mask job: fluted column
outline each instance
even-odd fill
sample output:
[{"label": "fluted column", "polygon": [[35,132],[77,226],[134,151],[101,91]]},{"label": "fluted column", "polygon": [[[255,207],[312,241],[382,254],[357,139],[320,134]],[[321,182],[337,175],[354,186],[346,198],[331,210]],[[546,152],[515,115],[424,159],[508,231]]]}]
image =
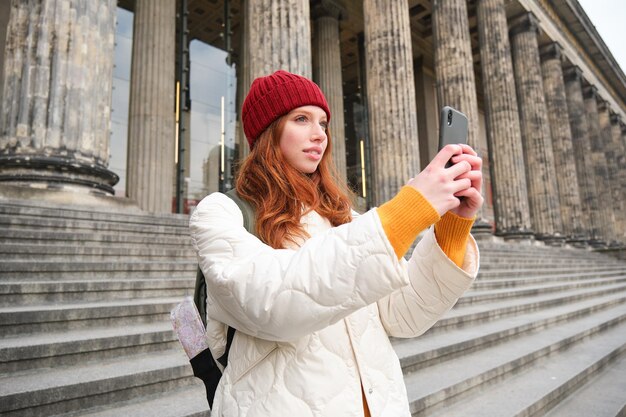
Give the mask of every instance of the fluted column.
[{"label": "fluted column", "polygon": [[[475,149],[480,149],[478,111],[476,89],[468,19],[467,4],[466,0],[434,0],[432,14],[435,69],[437,81],[437,95],[440,106],[449,105],[465,113],[468,119],[468,144]],[[491,226],[485,219],[483,206],[477,215],[478,219],[473,228],[473,234],[491,233]]]},{"label": "fluted column", "polygon": [[346,10],[339,0],[318,0],[314,5],[312,12],[315,25],[315,33],[313,50],[315,53],[313,79],[317,82],[327,98],[332,114],[330,125],[333,158],[339,177],[343,182],[347,181],[344,115],[342,73],[340,48],[339,27],[339,20]]},{"label": "fluted column", "polygon": [[594,244],[598,237],[595,232],[599,220],[598,213],[595,209],[595,203],[596,187],[592,172],[591,149],[589,138],[589,131],[584,100],[582,90],[582,73],[578,67],[570,67],[564,71],[564,77],[567,99],[569,120],[572,136],[574,155],[576,162],[576,168],[583,215],[580,220],[586,232],[586,236],[590,239],[590,243]]},{"label": "fluted column", "polygon": [[504,0],[479,0],[477,6],[477,18],[481,59],[482,79],[485,101],[485,116],[489,149],[489,158],[492,171],[492,186],[496,226],[496,234],[511,238],[531,235],[531,226],[521,134],[512,62]]},{"label": "fluted column", "polygon": [[[608,199],[606,183],[607,179],[606,158],[603,151],[603,135],[600,129],[597,101],[597,89],[593,86],[586,86],[583,91],[586,114],[589,130],[589,139],[591,155],[591,175],[592,179],[595,183],[595,192],[593,209],[596,213],[598,220],[594,225],[596,234],[600,240],[599,244],[607,244],[610,239],[609,227],[612,222],[609,212],[611,205]],[[610,207],[606,207],[608,201]]]},{"label": "fluted column", "polygon": [[604,179],[597,183],[599,195],[599,199],[607,224],[603,229],[608,242],[617,242],[618,239],[616,225],[616,214],[613,209],[613,190],[614,184],[612,179],[614,175],[615,165],[615,161],[613,157],[611,144],[612,138],[609,103],[604,100],[600,99],[596,106],[597,109],[599,134],[597,143],[592,144],[593,150],[593,156],[596,162],[603,165],[596,169],[597,175],[604,175]]},{"label": "fluted column", "polygon": [[[620,140],[620,145],[622,149],[618,160],[619,172],[618,176],[621,188],[621,192],[620,199],[625,210],[622,210],[622,214],[624,217],[626,222],[626,124],[624,120],[620,120],[619,123],[621,133]],[[626,224],[625,225],[625,229],[622,230],[622,234],[626,235]],[[626,242],[626,236],[625,237],[623,241]]]},{"label": "fluted column", "polygon": [[312,77],[310,16],[309,0],[246,0],[245,30],[248,56],[249,60],[248,67],[250,82],[260,76],[268,75],[280,69],[286,70],[310,78]]},{"label": "fluted column", "polygon": [[440,106],[449,105],[463,112],[468,118],[469,123],[468,142],[472,147],[478,148],[478,118],[477,101],[469,27],[466,0],[434,0],[432,15],[435,68],[437,80],[437,93]]},{"label": "fluted column", "polygon": [[381,0],[365,0],[363,8],[364,14],[365,54],[367,77],[367,91],[373,176],[373,205],[379,205],[392,197],[408,180],[419,172],[419,156],[417,130],[416,102],[412,58],[412,52],[408,5],[406,0],[393,1]]},{"label": "fluted column", "polygon": [[510,34],[513,54],[514,70],[517,91],[526,168],[532,226],[537,238],[548,241],[559,240],[562,236],[562,224],[559,206],[555,166],[545,99],[538,46],[538,26],[535,16],[529,13],[522,16],[513,23]]},{"label": "fluted column", "polygon": [[[0,3],[0,97],[3,97],[3,83],[4,54],[5,50],[6,42],[4,42],[7,38],[7,32],[8,30],[11,6],[11,2],[6,0],[1,2]],[[0,99],[0,110],[2,103]]]},{"label": "fluted column", "polygon": [[28,2],[14,0],[11,5],[5,49],[3,92],[0,119],[0,182],[26,185],[43,184],[77,190],[113,194],[113,186],[120,178],[106,168],[108,164],[111,109],[113,51],[116,15],[116,0],[60,2],[48,0]]},{"label": "fluted column", "polygon": [[613,211],[616,218],[617,227],[616,228],[616,240],[623,245],[626,244],[626,181],[623,180],[626,175],[626,171],[624,167],[624,161],[626,158],[626,151],[625,144],[621,135],[621,126],[620,128],[621,117],[617,114],[611,111],[610,116],[611,142],[606,151],[607,161],[610,167],[609,172],[610,179],[612,186],[612,193]]},{"label": "fluted column", "polygon": [[555,162],[560,208],[563,225],[563,232],[568,239],[574,241],[580,241],[583,237],[583,230],[581,221],[582,211],[576,168],[576,163],[573,151],[572,135],[569,123],[567,119],[568,112],[561,58],[561,47],[556,43],[552,43],[541,49],[541,64],[547,110]]},{"label": "fluted column", "polygon": [[130,91],[127,182],[127,196],[136,201],[141,209],[152,212],[170,212],[172,207],[175,136],[174,104],[175,86],[175,2],[167,0],[136,0],[135,5],[132,61]]},{"label": "fluted column", "polygon": [[249,91],[251,80],[251,72],[249,67],[250,57],[250,52],[248,47],[249,41],[249,25],[247,19],[247,0],[242,0],[241,9],[241,21],[245,23],[242,26],[242,36],[240,37],[239,54],[239,60],[236,65],[237,85],[237,100],[236,109],[238,117],[237,120],[237,133],[236,138],[239,149],[237,157],[242,161],[249,153],[249,146],[243,128],[241,113],[243,102]]}]

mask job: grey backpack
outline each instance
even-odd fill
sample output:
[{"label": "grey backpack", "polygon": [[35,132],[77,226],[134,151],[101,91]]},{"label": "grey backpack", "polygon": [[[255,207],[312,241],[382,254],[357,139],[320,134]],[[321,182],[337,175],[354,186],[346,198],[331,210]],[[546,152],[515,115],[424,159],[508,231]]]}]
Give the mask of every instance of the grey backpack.
[{"label": "grey backpack", "polygon": [[[222,373],[211,353],[208,348],[190,360],[194,375],[204,382],[209,405],[212,409],[215,393]],[[193,298],[205,328],[206,326],[206,307],[207,291],[206,280],[200,268],[198,266],[194,294]],[[247,201],[240,198],[234,189],[224,193],[235,202],[243,214],[244,226],[249,233],[255,234],[255,210]],[[229,326],[227,333],[227,342],[224,354],[216,360],[225,368],[227,364],[230,347],[234,337],[235,329]]]}]

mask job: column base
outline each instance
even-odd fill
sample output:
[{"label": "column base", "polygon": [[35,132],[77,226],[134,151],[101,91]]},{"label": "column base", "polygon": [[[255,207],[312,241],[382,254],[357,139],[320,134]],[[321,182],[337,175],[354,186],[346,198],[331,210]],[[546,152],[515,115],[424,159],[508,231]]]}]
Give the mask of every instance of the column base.
[{"label": "column base", "polygon": [[57,189],[103,195],[114,195],[113,187],[119,180],[119,176],[101,165],[63,156],[53,156],[21,154],[15,155],[0,155],[0,183],[38,188]]},{"label": "column base", "polygon": [[570,236],[565,239],[566,244],[568,244],[576,248],[580,249],[584,249],[589,247],[589,241],[588,237],[581,235],[577,235],[573,236]]},{"label": "column base", "polygon": [[112,210],[116,212],[135,213],[144,213],[137,205],[136,202],[125,197],[119,197],[101,194],[88,193],[49,188],[19,185],[11,185],[4,183],[0,183],[0,204],[12,201],[25,202],[30,206],[44,207],[61,206],[69,206],[73,208],[77,208],[84,207],[89,210]]},{"label": "column base", "polygon": [[523,229],[519,227],[514,227],[507,229],[496,229],[496,236],[500,236],[507,242],[512,242],[519,243],[527,245],[532,245],[535,241],[535,235],[532,230],[528,229]]},{"label": "column base", "polygon": [[592,249],[597,250],[603,250],[608,248],[608,245],[606,241],[599,239],[595,238],[591,238],[588,242]]},{"label": "column base", "polygon": [[566,242],[566,237],[558,234],[554,235],[548,235],[536,234],[535,237],[538,240],[549,246],[560,247],[564,246]]},{"label": "column base", "polygon": [[483,218],[477,219],[472,227],[471,232],[475,239],[480,240],[490,238],[494,235],[494,229],[493,225]]},{"label": "column base", "polygon": [[626,246],[621,245],[623,246],[620,247],[612,248],[602,250],[598,250],[598,252],[600,252],[621,260],[626,260]]}]

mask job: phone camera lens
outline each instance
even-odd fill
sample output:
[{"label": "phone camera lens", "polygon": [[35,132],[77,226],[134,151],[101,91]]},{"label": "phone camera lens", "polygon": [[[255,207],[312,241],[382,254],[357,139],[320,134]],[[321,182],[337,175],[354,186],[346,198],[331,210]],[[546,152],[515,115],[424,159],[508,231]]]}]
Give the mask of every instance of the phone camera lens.
[{"label": "phone camera lens", "polygon": [[448,111],[447,121],[448,125],[451,125],[452,123],[452,115],[453,115],[452,111]]}]

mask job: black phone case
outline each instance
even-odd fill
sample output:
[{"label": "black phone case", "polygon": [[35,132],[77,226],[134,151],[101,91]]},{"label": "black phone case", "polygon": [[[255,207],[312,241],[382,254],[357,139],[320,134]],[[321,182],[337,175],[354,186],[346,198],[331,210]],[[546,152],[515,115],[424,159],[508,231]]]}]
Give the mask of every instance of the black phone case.
[{"label": "black phone case", "polygon": [[449,106],[444,106],[441,111],[440,116],[439,145],[440,150],[445,146],[449,144],[467,144],[468,124],[467,116],[455,109]]}]

